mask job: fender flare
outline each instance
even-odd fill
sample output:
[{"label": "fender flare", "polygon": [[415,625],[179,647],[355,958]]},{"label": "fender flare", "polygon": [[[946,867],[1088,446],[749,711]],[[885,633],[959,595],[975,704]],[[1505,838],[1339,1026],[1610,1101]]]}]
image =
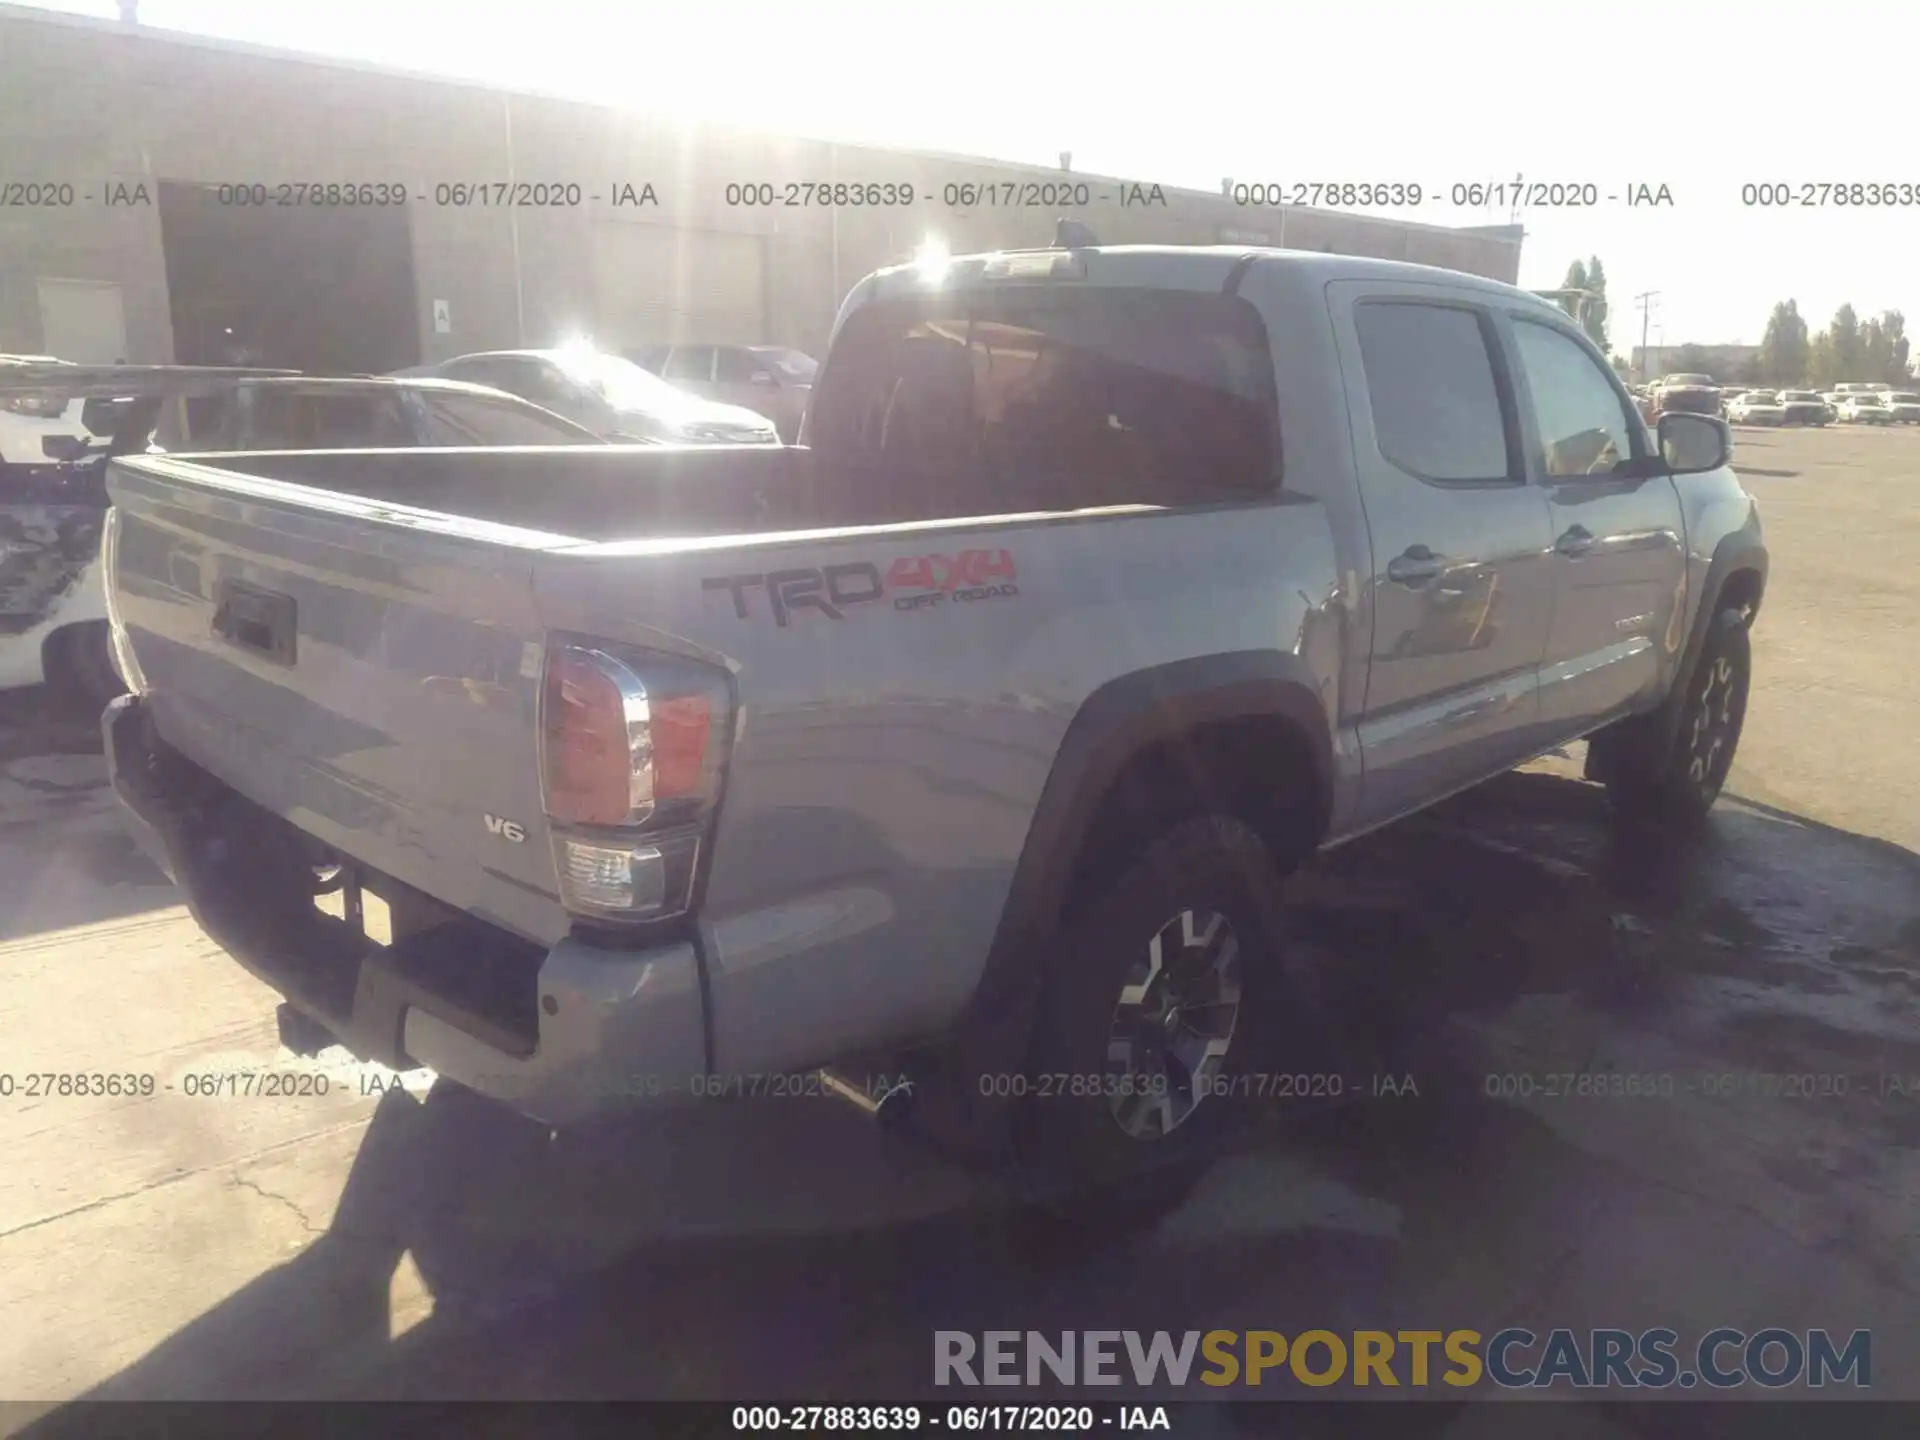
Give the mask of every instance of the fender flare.
[{"label": "fender flare", "polygon": [[1674,672],[1673,684],[1658,713],[1662,719],[1659,728],[1660,754],[1672,743],[1680,713],[1680,697],[1685,694],[1705,640],[1720,610],[1720,599],[1728,581],[1734,574],[1751,571],[1759,575],[1762,595],[1768,575],[1769,554],[1752,519],[1746,525],[1723,536],[1716,545],[1701,591],[1701,600],[1692,617],[1687,639]]},{"label": "fender flare", "polygon": [[1314,769],[1316,821],[1323,835],[1331,817],[1334,771],[1332,724],[1309,664],[1301,657],[1277,651],[1236,651],[1184,660],[1125,674],[1099,687],[1083,703],[1067,729],[1038,802],[974,996],[949,1038],[954,1075],[966,1091],[957,1117],[964,1135],[942,1124],[940,1138],[962,1153],[997,1144],[1012,1102],[979,1095],[968,1077],[1020,1071],[1026,1060],[1041,992],[1042,968],[1034,960],[1039,944],[1063,918],[1073,871],[1097,809],[1126,765],[1148,747],[1202,723],[1258,716],[1275,716],[1295,728],[1306,742]]}]

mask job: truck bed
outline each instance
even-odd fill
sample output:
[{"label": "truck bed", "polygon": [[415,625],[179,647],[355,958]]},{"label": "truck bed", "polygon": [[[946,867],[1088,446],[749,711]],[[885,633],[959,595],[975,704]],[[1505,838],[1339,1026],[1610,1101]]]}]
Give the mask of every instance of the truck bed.
[{"label": "truck bed", "polygon": [[196,468],[308,487],[337,494],[583,540],[746,532],[760,528],[776,510],[784,521],[796,518],[809,491],[809,452],[783,447],[627,447],[265,452],[173,457]]}]

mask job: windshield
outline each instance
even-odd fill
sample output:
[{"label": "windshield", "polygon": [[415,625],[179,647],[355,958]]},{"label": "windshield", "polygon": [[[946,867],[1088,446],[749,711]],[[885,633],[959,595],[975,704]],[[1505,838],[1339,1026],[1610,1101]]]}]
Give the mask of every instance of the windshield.
[{"label": "windshield", "polygon": [[631,361],[606,352],[587,350],[568,350],[553,352],[553,358],[570,375],[599,392],[618,410],[650,413],[684,409],[695,403],[694,398]]},{"label": "windshield", "polygon": [[1892,392],[1885,397],[1890,403],[1909,404],[1920,404],[1920,395],[1912,392]]},{"label": "windshield", "polygon": [[755,357],[777,369],[784,377],[799,383],[812,383],[819,365],[813,358],[799,351],[780,347],[757,347],[752,350]]}]

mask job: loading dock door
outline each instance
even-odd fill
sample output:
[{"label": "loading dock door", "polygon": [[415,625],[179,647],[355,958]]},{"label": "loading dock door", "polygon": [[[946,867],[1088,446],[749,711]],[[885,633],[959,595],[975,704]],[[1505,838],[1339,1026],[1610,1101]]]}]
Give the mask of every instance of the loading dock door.
[{"label": "loading dock door", "polygon": [[124,364],[128,359],[122,296],[119,286],[111,283],[40,278],[37,282],[43,353],[80,364],[101,365]]},{"label": "loading dock door", "polygon": [[[326,374],[388,371],[420,363],[420,313],[413,276],[411,230],[406,206],[277,206],[271,203],[242,203],[250,187],[230,185],[224,202],[216,186],[162,180],[158,197],[176,357],[181,363],[263,365]],[[274,192],[261,185],[258,199],[270,202]]]},{"label": "loading dock door", "polygon": [[632,223],[601,222],[594,227],[593,248],[597,319],[594,333],[597,343],[615,349],[670,343],[762,344],[766,338],[764,241],[763,237]]}]

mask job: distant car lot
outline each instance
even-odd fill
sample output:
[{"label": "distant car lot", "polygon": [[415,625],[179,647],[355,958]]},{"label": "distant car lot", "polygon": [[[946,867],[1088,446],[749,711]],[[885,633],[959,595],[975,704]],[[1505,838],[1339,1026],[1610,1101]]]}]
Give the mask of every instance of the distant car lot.
[{"label": "distant car lot", "polygon": [[[825,1104],[771,1100],[647,1123],[617,1157],[565,1148],[521,1174],[422,1190],[432,1148],[475,1143],[369,1066],[297,1063],[275,1049],[265,990],[215,953],[117,826],[90,729],[37,721],[21,701],[0,717],[0,998],[12,1072],[141,1072],[177,1088],[148,1098],[1,1101],[0,1368],[20,1396],[206,1397],[247,1395],[893,1397],[924,1392],[932,1329],[1040,1328],[1474,1324],[1873,1327],[1876,1395],[1920,1398],[1920,1346],[1909,1297],[1920,1282],[1920,1095],[1788,1099],[1745,1078],[1798,1073],[1920,1077],[1920,774],[1909,741],[1920,698],[1910,635],[1920,584],[1920,434],[1905,428],[1771,429],[1739,429],[1734,463],[1760,500],[1774,557],[1746,731],[1714,834],[1697,852],[1640,854],[1613,844],[1600,796],[1558,757],[1355,845],[1298,882],[1302,922],[1339,982],[1326,1001],[1368,1066],[1429,1081],[1420,1105],[1380,1106],[1268,1140],[1232,1160],[1153,1235],[1035,1257],[1010,1245],[984,1191]],[[1488,1099],[1488,1077],[1600,1071],[1672,1074],[1695,1085],[1668,1099]],[[335,1085],[328,1097],[189,1098],[187,1075],[322,1069]],[[1701,1076],[1734,1076],[1734,1095],[1702,1094]]]}]

